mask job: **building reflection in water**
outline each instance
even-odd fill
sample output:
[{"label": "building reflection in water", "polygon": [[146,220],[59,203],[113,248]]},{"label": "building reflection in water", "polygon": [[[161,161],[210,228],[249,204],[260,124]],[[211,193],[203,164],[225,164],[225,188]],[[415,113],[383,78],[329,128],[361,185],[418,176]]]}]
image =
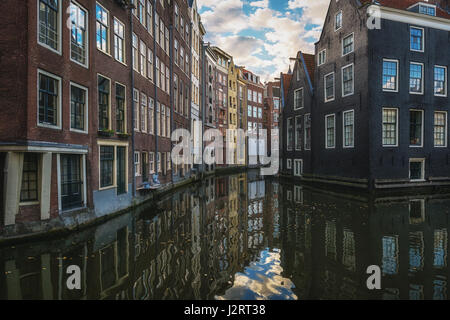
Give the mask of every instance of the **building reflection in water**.
[{"label": "building reflection in water", "polygon": [[[7,299],[234,299],[447,299],[448,265],[448,214],[450,210],[450,198],[443,196],[427,196],[411,198],[368,199],[352,194],[336,194],[272,179],[263,179],[255,172],[217,178],[210,177],[200,183],[170,194],[137,210],[118,217],[96,228],[88,229],[66,238],[7,247],[0,250],[0,299]],[[382,291],[369,291],[366,286],[367,266],[379,265],[382,271]],[[78,265],[81,271],[82,290],[67,290],[67,267],[71,265]]]}]

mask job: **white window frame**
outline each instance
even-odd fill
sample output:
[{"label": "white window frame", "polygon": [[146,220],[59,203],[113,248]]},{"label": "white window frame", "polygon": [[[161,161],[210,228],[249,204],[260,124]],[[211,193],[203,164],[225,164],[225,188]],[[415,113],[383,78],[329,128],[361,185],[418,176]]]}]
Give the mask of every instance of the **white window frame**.
[{"label": "white window frame", "polygon": [[[325,103],[334,101],[336,97],[336,85],[335,72],[331,72],[325,75],[324,76],[324,101]],[[333,98],[329,99],[327,99],[327,94],[326,90],[327,90],[326,84],[326,80],[328,76],[333,75]]]},{"label": "white window frame", "polygon": [[72,126],[71,120],[69,124],[70,130],[70,131],[79,133],[88,134],[89,122],[88,123],[89,103],[89,90],[88,88],[78,84],[71,81],[69,85],[69,112],[71,115],[71,88],[72,86],[76,87],[85,91],[86,95],[85,107],[84,114],[84,122],[85,130],[81,130],[73,128],[72,128],[71,124]]},{"label": "white window frame", "polygon": [[70,44],[70,52],[69,56],[71,61],[83,67],[88,69],[89,67],[89,41],[90,37],[89,22],[89,11],[76,1],[75,0],[71,0],[70,4],[69,5],[69,13],[70,11],[70,6],[72,3],[76,6],[81,7],[79,8],[85,12],[86,36],[85,35],[86,54],[86,63],[84,64],[72,59],[72,50],[71,41]]},{"label": "white window frame", "polygon": [[[345,97],[353,95],[355,90],[355,78],[354,67],[354,63],[351,63],[341,68],[341,91],[342,97]],[[352,92],[350,93],[344,94],[344,69],[350,68],[348,67],[352,67]]]},{"label": "white window frame", "polygon": [[434,135],[436,126],[435,119],[435,114],[437,113],[441,113],[445,115],[445,129],[444,136],[445,142],[443,146],[436,145],[436,141],[434,137],[433,142],[433,144],[435,148],[447,148],[448,144],[448,112],[446,111],[435,111],[433,114],[433,137]]},{"label": "white window frame", "polygon": [[[114,17],[113,22],[113,37],[114,59],[118,62],[124,64],[125,66],[127,62],[126,55],[126,47],[127,43],[126,36],[126,31],[125,24],[124,24],[116,17]],[[116,52],[115,39],[117,36],[120,40],[120,38],[116,33],[114,29],[114,23],[116,22],[123,27],[124,32],[123,37],[123,45],[122,49],[123,61],[120,61],[117,56],[116,58]]]},{"label": "white window frame", "polygon": [[[107,46],[106,51],[103,50],[99,48],[98,47],[96,42],[96,46],[97,50],[107,55],[110,55],[111,49],[111,38],[110,34],[111,30],[111,16],[110,11],[105,8],[102,4],[97,1],[95,3],[96,6],[99,5],[101,7],[107,12],[108,16],[107,36]],[[95,9],[95,24],[97,24],[96,8]],[[95,34],[95,41],[97,41],[97,29],[96,27]]]},{"label": "white window frame", "polygon": [[61,182],[62,178],[61,177],[62,168],[61,167],[61,155],[59,152],[57,155],[57,179],[58,201],[58,208],[59,212],[66,212],[74,210],[82,209],[87,207],[87,181],[86,158],[86,154],[75,154],[80,156],[81,165],[80,169],[81,173],[81,178],[83,183],[82,190],[82,205],[78,207],[70,209],[62,210],[62,203],[61,194],[62,196],[61,188],[62,190]]},{"label": "white window frame", "polygon": [[[301,177],[303,176],[303,159],[294,159],[294,176]],[[297,171],[297,164],[300,163],[300,172]]]},{"label": "white window frame", "polygon": [[[381,83],[382,81],[382,91],[387,92],[399,92],[399,60],[393,59],[383,59],[382,72]],[[383,88],[383,84],[384,68],[384,62],[395,62],[397,67],[396,70],[396,88],[395,90],[387,89]]]},{"label": "white window frame", "polygon": [[[410,51],[417,52],[422,52],[422,54],[425,50],[425,29],[421,27],[414,26],[410,26],[409,38],[410,46]],[[422,48],[421,50],[417,50],[412,48],[411,35],[411,29],[418,29],[422,30]]]},{"label": "white window frame", "polygon": [[[294,91],[294,110],[300,110],[304,108],[304,88],[302,87],[303,88],[299,88],[295,90]],[[296,93],[298,92],[301,91],[301,96],[302,106],[301,108],[296,105],[296,101],[297,101],[296,97]]]},{"label": "white window frame", "polygon": [[[437,8],[436,5],[429,4],[423,3],[419,3],[419,13],[421,14],[425,14],[420,12],[421,7],[425,7],[432,8],[434,9],[434,13],[436,13],[432,16],[436,16],[437,12]],[[429,0],[425,0],[427,1]],[[428,15],[427,13],[426,15]],[[429,16],[431,16],[430,14]]]},{"label": "white window frame", "polygon": [[[438,65],[434,65],[433,72],[433,90],[434,96],[441,97],[447,97],[448,93],[448,70],[447,66]],[[436,68],[443,68],[445,73],[445,82],[444,86],[445,94],[436,94],[435,91],[434,83],[435,79],[434,70]]]},{"label": "white window frame", "polygon": [[318,55],[318,66],[320,66],[326,63],[326,49],[324,49],[320,51]]},{"label": "white window frame", "polygon": [[[410,158],[409,161],[409,176],[410,182],[421,182],[426,181],[425,176],[425,169],[426,159],[424,158]],[[411,179],[411,163],[413,162],[421,162],[422,164],[421,177],[423,178],[419,179]]]},{"label": "white window frame", "polygon": [[[346,149],[350,149],[355,147],[355,112],[353,108],[352,110],[348,110],[343,112],[342,121],[343,142],[343,148]],[[345,115],[348,113],[353,113],[353,122],[352,127],[353,125],[352,136],[352,144],[347,146],[346,146],[345,127]]]},{"label": "white window frame", "polygon": [[287,165],[286,165],[288,170],[292,170],[292,159],[287,159]]},{"label": "white window frame", "polygon": [[[408,84],[408,88],[410,94],[419,95],[423,95],[424,93],[424,85],[425,87],[424,78],[424,63],[416,62],[411,61],[409,65],[408,80],[409,78]],[[421,91],[419,92],[411,92],[410,82],[411,80],[411,65],[419,65],[422,67],[421,78]],[[434,80],[434,76],[433,74],[433,78]],[[433,85],[433,89],[434,91],[434,87]],[[434,70],[433,71],[434,73]]]},{"label": "white window frame", "polygon": [[[337,12],[334,17],[334,31],[336,32],[340,30],[341,28],[342,30],[343,22],[343,14],[342,10],[341,10]],[[341,15],[341,24],[339,28],[337,28],[336,19],[338,15]]]},{"label": "white window frame", "polygon": [[[64,1],[60,0],[58,2],[58,31],[57,29],[58,35],[58,43],[56,51],[54,48],[53,48],[44,43],[40,42],[39,35],[40,25],[39,27],[40,20],[39,22],[40,2],[39,0],[36,1],[37,5],[37,13],[36,17],[37,23],[37,30],[36,28],[37,43],[43,47],[59,55],[62,55],[62,2]],[[89,20],[87,20],[87,23],[89,23]],[[89,40],[86,41],[89,42]]]},{"label": "white window frame", "polygon": [[[409,145],[410,148],[423,148],[424,144],[424,110],[422,109],[409,109],[409,116],[411,113],[411,111],[418,112],[422,113],[421,114],[422,121],[421,124],[421,144],[419,145]],[[409,128],[410,126],[410,120],[409,122]],[[410,135],[407,137],[410,138]]]},{"label": "white window frame", "polygon": [[[140,177],[141,175],[141,163],[140,158],[141,160],[141,155],[139,151],[135,151],[134,154],[133,162],[135,170],[135,175],[136,177]],[[137,157],[137,162],[136,160]]]},{"label": "white window frame", "polygon": [[[344,37],[343,36],[341,45],[342,49],[342,57],[347,56],[349,54],[353,53],[355,49],[355,41],[354,32],[351,33]],[[350,37],[351,37],[352,37],[352,50],[349,52],[344,54],[344,40]]]},{"label": "white window frame", "polygon": [[[381,134],[382,146],[385,148],[391,148],[398,147],[399,145],[399,109],[397,108],[388,107],[384,107],[382,108],[381,123]],[[385,145],[383,142],[383,114],[384,110],[395,110],[396,112],[396,143],[393,145]]]},{"label": "white window frame", "polygon": [[[37,100],[36,107],[36,113],[37,119],[36,117],[37,126],[40,127],[48,128],[52,129],[61,130],[62,128],[62,84],[63,86],[62,78],[58,76],[40,69],[38,69],[37,76],[37,87],[36,102]],[[58,89],[58,100],[57,113],[58,111],[57,120],[57,125],[53,125],[42,123],[39,122],[39,75],[41,74],[53,78],[59,82]]]},{"label": "white window frame", "polygon": [[[325,115],[325,149],[335,149],[336,147],[336,114],[327,114],[329,115]],[[329,117],[333,117],[334,123],[334,134],[333,136],[334,140],[333,145],[332,147],[328,146],[328,129],[327,125],[328,121],[327,121]]]}]

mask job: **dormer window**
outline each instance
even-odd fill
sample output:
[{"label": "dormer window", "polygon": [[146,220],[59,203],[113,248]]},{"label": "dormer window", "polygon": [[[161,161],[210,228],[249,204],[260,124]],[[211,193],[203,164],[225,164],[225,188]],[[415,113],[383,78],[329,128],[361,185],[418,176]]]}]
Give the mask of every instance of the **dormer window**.
[{"label": "dormer window", "polygon": [[420,3],[422,4],[419,4],[419,13],[428,15],[432,16],[436,16],[436,6],[432,5],[424,4]]}]

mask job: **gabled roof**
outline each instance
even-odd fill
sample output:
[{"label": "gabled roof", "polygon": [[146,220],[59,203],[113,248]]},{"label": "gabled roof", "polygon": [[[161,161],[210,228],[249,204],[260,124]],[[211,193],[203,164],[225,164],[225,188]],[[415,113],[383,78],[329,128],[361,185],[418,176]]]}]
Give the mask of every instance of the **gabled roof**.
[{"label": "gabled roof", "polygon": [[432,0],[428,1],[408,0],[379,0],[375,1],[377,2],[382,6],[393,8],[395,9],[406,10],[412,6],[419,3],[429,4],[433,5],[437,5],[436,12],[436,16],[441,18],[450,19],[450,14],[446,11],[439,5],[441,1]]},{"label": "gabled roof", "polygon": [[304,61],[304,63],[310,78],[313,83],[314,81],[315,67],[316,65],[315,60],[315,55],[311,54],[302,53]]},{"label": "gabled roof", "polygon": [[281,95],[282,101],[282,107],[284,107],[287,100],[288,95],[293,75],[292,74],[288,74],[282,73],[280,79],[281,79],[281,83],[282,97]]}]

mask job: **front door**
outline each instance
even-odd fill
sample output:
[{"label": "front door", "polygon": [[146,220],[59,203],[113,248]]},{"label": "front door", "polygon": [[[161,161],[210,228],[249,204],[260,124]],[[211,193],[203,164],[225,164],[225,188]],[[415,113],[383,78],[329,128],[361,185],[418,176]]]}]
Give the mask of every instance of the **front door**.
[{"label": "front door", "polygon": [[124,147],[117,147],[117,193],[118,195],[126,193],[126,148]]},{"label": "front door", "polygon": [[65,210],[74,208],[81,207],[83,203],[82,188],[81,159],[81,155],[61,155],[61,200],[62,210]]}]

